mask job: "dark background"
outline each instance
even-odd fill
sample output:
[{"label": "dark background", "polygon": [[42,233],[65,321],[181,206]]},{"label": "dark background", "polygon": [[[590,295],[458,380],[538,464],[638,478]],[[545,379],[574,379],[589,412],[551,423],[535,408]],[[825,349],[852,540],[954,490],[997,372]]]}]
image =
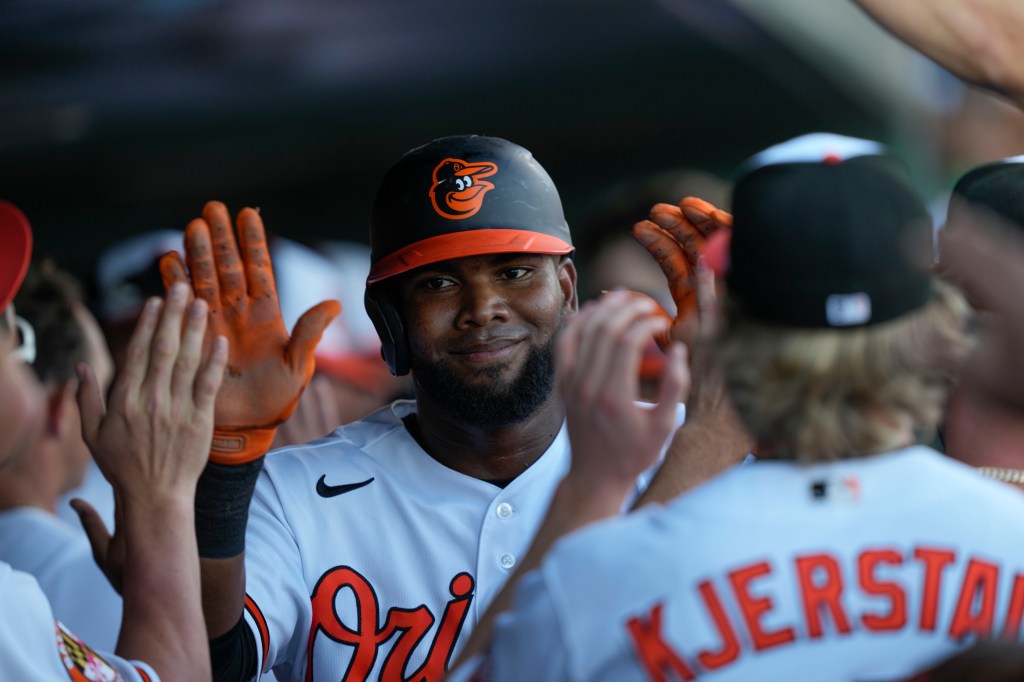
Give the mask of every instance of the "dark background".
[{"label": "dark background", "polygon": [[64,266],[86,277],[99,251],[115,240],[146,230],[184,227],[208,199],[259,206],[269,229],[299,240],[365,239],[369,204],[382,171],[406,149],[442,135],[475,132],[507,137],[531,149],[559,186],[571,225],[582,221],[611,185],[661,169],[690,165],[727,175],[738,161],[763,146],[799,133],[824,129],[874,138],[886,135],[887,110],[843,86],[843,76],[799,55],[730,2],[714,0],[368,0],[88,1],[8,0],[0,11],[0,195],[20,205],[34,224],[38,253],[50,253]]}]

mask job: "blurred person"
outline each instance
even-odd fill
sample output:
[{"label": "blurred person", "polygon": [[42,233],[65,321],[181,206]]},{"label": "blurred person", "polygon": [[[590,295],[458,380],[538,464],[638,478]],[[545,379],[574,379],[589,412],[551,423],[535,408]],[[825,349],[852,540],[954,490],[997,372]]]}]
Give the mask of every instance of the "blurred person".
[{"label": "blurred person", "polygon": [[[643,179],[620,183],[607,191],[580,226],[580,246],[575,260],[580,273],[580,293],[582,301],[598,298],[602,292],[623,288],[650,296],[672,317],[676,316],[675,304],[663,271],[643,246],[630,233],[629,228],[642,216],[648,216],[652,206],[668,200],[676,203],[685,196],[699,197],[713,206],[728,207],[728,183],[712,173],[695,169],[681,169],[657,174]],[[656,395],[657,381],[663,372],[666,356],[652,338],[645,347],[640,372],[643,381],[641,397],[650,400]]]},{"label": "blurred person", "polygon": [[[127,364],[114,383],[108,412],[96,376],[88,366],[80,363],[78,396],[83,438],[118,493],[121,520],[114,539],[102,551],[120,554],[123,621],[115,655],[96,652],[56,618],[35,579],[0,561],[0,679],[15,680],[201,681],[210,679],[209,656],[202,619],[199,571],[195,542],[193,497],[211,436],[215,398],[227,358],[226,340],[218,337],[207,354],[201,350],[208,312],[204,301],[188,304],[186,287],[174,287],[164,302],[156,298],[146,306],[130,345]],[[24,277],[31,251],[31,229],[23,214],[10,203],[0,203],[0,408],[0,467],[17,466],[23,457],[32,457],[32,446],[46,421],[45,398],[25,362],[34,359],[34,335],[28,323],[17,318],[12,300]]]},{"label": "blurred person", "polygon": [[79,486],[92,459],[83,438],[76,396],[78,385],[76,366],[84,361],[91,366],[104,393],[113,379],[113,365],[97,323],[82,301],[78,283],[48,260],[31,268],[14,301],[19,314],[35,331],[35,358],[30,365],[44,389],[45,423],[28,455],[0,471],[0,558],[15,569],[34,575],[58,619],[94,646],[111,651],[115,647],[121,619],[122,600],[93,560],[91,547],[76,518],[73,525],[56,516],[59,495]]},{"label": "blurred person", "polygon": [[124,354],[138,318],[149,298],[164,293],[158,265],[159,257],[170,251],[181,251],[182,234],[180,230],[165,229],[145,232],[117,242],[103,249],[97,260],[94,274],[97,296],[97,315],[115,363],[115,368],[121,368],[125,359]]},{"label": "blurred person", "polygon": [[[1024,486],[1024,422],[1017,413],[988,398],[968,381],[951,392],[942,432],[946,454],[977,467],[987,475],[1020,486]],[[954,188],[949,207],[947,230],[959,230],[965,224],[977,221],[994,224],[1000,227],[1004,238],[1024,237],[1024,157],[1018,156],[979,165],[961,176]],[[993,324],[992,313],[981,308],[977,324],[980,333],[992,333],[988,328]],[[939,271],[944,270],[944,251],[939,256]]]},{"label": "blurred person", "polygon": [[[970,172],[964,176],[965,182],[957,196],[973,197],[982,201],[958,199],[950,212],[951,222],[940,234],[940,272],[962,287],[973,304],[983,312],[980,340],[961,373],[957,392],[969,396],[969,400],[997,411],[999,429],[1010,434],[1024,419],[1024,299],[1019,295],[1024,288],[1024,242],[1013,205],[1021,200],[1018,193],[991,192],[1004,179],[1015,179],[1018,170],[981,167],[975,179]],[[1013,682],[1024,678],[1024,648],[1016,638],[1000,641],[984,640],[917,677],[912,682],[951,682],[968,679],[989,682]],[[994,186],[984,180],[991,170],[995,181]],[[1001,439],[1001,443],[1016,449],[1016,444]],[[1015,183],[1006,183],[1003,187],[1012,191]],[[1014,483],[1011,476],[997,475]]]},{"label": "blurred person", "polygon": [[969,347],[965,329],[969,309],[957,291],[929,274],[930,219],[902,171],[876,142],[813,134],[768,149],[747,161],[736,184],[722,326],[711,349],[733,405],[759,445],[756,462],[730,469],[667,504],[563,534],[613,514],[631,476],[655,459],[649,414],[631,404],[642,339],[631,331],[650,314],[609,296],[581,313],[559,343],[560,379],[567,406],[573,461],[529,556],[495,604],[509,606],[491,631],[479,628],[467,649],[470,661],[451,677],[457,680],[600,680],[901,679],[938,662],[980,637],[1020,638],[1024,599],[1024,550],[1014,538],[1024,530],[1024,497],[915,441],[914,430],[938,420],[946,387]]},{"label": "blurred person", "polygon": [[651,206],[665,201],[676,202],[687,196],[698,197],[715,206],[728,211],[729,183],[710,172],[696,169],[680,169],[618,184],[606,191],[580,223],[579,255],[576,259],[581,281],[581,297],[584,301],[599,298],[602,293],[619,287],[647,294],[653,298],[670,314],[674,315],[674,303],[663,273],[647,251],[630,236],[630,228],[639,218],[648,214]]},{"label": "blurred person", "polygon": [[[145,303],[150,297],[162,295],[163,289],[158,266],[159,257],[168,251],[181,249],[181,230],[156,230],[124,239],[104,249],[97,260],[94,278],[96,293],[96,314],[107,350],[113,360],[115,370],[124,364],[127,345]],[[61,495],[57,505],[57,516],[76,526],[80,524],[78,514],[70,504],[73,499],[83,500],[98,513],[107,528],[115,526],[113,490],[94,462],[90,458],[82,483]],[[84,318],[85,329],[91,339],[95,331],[91,322],[92,315]]]},{"label": "blurred person", "polygon": [[278,427],[272,448],[301,444],[322,437],[340,426],[354,421],[389,403],[405,392],[403,379],[392,375],[381,356],[379,338],[364,308],[362,299],[370,266],[369,246],[352,242],[326,242],[318,251],[288,239],[273,237],[269,243],[283,320],[287,329],[291,331],[303,312],[322,300],[334,298],[342,302],[341,314],[328,325],[315,351],[316,371],[290,418]]}]

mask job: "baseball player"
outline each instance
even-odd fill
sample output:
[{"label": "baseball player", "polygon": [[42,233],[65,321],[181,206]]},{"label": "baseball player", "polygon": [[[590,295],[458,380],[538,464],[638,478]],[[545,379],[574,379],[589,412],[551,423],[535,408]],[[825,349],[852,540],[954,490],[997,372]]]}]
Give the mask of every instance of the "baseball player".
[{"label": "baseball player", "polygon": [[113,364],[98,325],[82,302],[76,283],[49,263],[31,268],[14,301],[19,315],[35,330],[35,359],[30,365],[44,388],[46,421],[29,448],[31,453],[0,469],[0,559],[36,578],[58,619],[95,647],[111,651],[115,647],[120,626],[122,606],[121,599],[93,560],[91,547],[77,519],[73,525],[57,516],[58,495],[78,485],[92,459],[82,437],[79,412],[75,399],[77,384],[75,365],[87,361],[105,393],[113,376]]},{"label": "baseball player", "polygon": [[[771,148],[749,160],[735,188],[724,325],[712,349],[734,405],[759,445],[759,460],[727,471],[664,507],[650,507],[563,538],[519,583],[514,608],[500,617],[485,655],[460,669],[456,680],[724,680],[781,679],[886,680],[905,678],[979,637],[1019,637],[1024,608],[1024,553],[1016,539],[1024,530],[1024,501],[1018,492],[914,442],[914,430],[937,420],[946,381],[965,350],[966,305],[958,293],[929,275],[930,222],[923,206],[878,144],[831,135],[812,135]],[[567,369],[562,385],[568,405],[587,395],[593,374],[601,376],[604,397],[591,411],[569,412],[570,437],[580,486],[562,485],[540,537],[577,525],[588,497],[572,489],[625,491],[628,476],[657,456],[655,447],[626,447],[645,435],[643,418],[627,403],[641,345],[628,331],[649,313],[606,300],[586,312],[568,329],[558,358]],[[612,353],[588,341],[604,335]]]},{"label": "baseball player", "polygon": [[[123,552],[123,624],[116,655],[95,652],[55,618],[36,580],[0,561],[0,679],[13,681],[150,682],[158,680],[209,680],[209,659],[201,611],[193,509],[194,486],[205,461],[212,428],[214,399],[227,358],[226,340],[217,338],[208,354],[201,351],[208,309],[202,300],[187,306],[187,287],[176,287],[163,304],[156,298],[147,306],[130,345],[128,366],[112,387],[110,412],[106,411],[95,374],[85,365],[79,365],[82,433],[102,469],[118,491],[123,523],[109,552]],[[11,466],[27,455],[44,416],[41,395],[25,363],[33,354],[31,327],[16,317],[12,299],[25,274],[31,250],[31,230],[23,214],[8,202],[0,203],[0,466]]]},{"label": "baseball player", "polygon": [[[277,422],[285,418],[311,368],[309,360],[319,332],[338,308],[326,302],[298,320],[290,341],[275,309],[260,217],[249,208],[238,214],[238,246],[225,207],[214,202],[186,229],[186,263],[198,296],[207,296],[240,354],[234,357],[218,409],[214,449],[197,497],[205,598],[216,680],[247,680],[270,669],[286,680],[439,680],[485,607],[523,557],[569,460],[563,403],[553,391],[555,335],[578,307],[571,237],[553,181],[526,149],[497,137],[461,136],[440,139],[408,152],[387,171],[374,202],[371,227],[372,263],[365,296],[367,310],[381,337],[385,359],[396,376],[412,372],[416,399],[392,404],[315,442],[263,455]],[[185,264],[171,255],[162,263],[167,281],[186,280]],[[670,359],[681,377],[682,352],[676,349]],[[674,401],[670,409],[674,425],[682,415]],[[662,319],[656,331],[666,330],[673,321]]]},{"label": "baseball player", "polygon": [[[1024,424],[1014,410],[996,404],[970,381],[957,383],[949,398],[942,430],[943,443],[946,454],[978,467],[985,474],[1018,486],[1024,485]],[[1018,156],[979,165],[962,175],[955,185],[950,199],[945,230],[954,231],[976,221],[995,222],[1002,227],[1000,237],[1005,242],[1012,240],[1020,241],[1024,232],[1024,157]],[[979,330],[991,333],[984,321],[990,316],[984,303],[971,300],[972,304],[979,309]],[[940,272],[946,270],[944,261],[947,253],[942,249],[939,264]]]}]

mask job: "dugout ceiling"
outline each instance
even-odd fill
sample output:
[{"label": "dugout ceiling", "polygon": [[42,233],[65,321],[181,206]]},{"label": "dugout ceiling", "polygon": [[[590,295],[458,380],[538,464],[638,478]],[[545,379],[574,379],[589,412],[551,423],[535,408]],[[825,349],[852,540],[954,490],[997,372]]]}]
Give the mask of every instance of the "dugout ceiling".
[{"label": "dugout ceiling", "polygon": [[22,205],[36,227],[38,247],[82,274],[103,245],[136,231],[183,226],[209,197],[261,206],[269,228],[306,241],[322,238],[363,238],[372,191],[386,166],[408,147],[452,132],[481,132],[508,137],[532,149],[556,180],[572,222],[590,211],[604,190],[617,181],[674,166],[694,166],[725,173],[748,152],[793,134],[821,129],[876,137],[891,134],[893,90],[851,67],[851,54],[829,49],[853,31],[880,32],[845,3],[835,16],[810,20],[794,1],[652,0],[211,0],[6,0],[0,16],[0,194]]}]

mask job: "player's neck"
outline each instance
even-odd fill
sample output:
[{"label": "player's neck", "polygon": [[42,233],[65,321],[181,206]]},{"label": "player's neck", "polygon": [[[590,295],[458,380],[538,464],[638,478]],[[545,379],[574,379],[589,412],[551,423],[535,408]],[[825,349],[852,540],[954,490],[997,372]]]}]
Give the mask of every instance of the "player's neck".
[{"label": "player's neck", "polygon": [[58,496],[57,486],[51,485],[52,481],[36,474],[40,472],[21,468],[17,469],[4,469],[0,475],[0,510],[6,510],[27,507],[39,508],[50,513],[56,513],[56,508]]},{"label": "player's neck", "polygon": [[418,400],[416,414],[405,421],[407,428],[423,449],[435,459],[449,468],[483,480],[512,480],[535,462],[549,447],[561,428],[564,418],[564,410],[560,400],[553,391],[548,399],[529,417],[521,422],[500,426],[469,425],[457,421],[428,400]]}]

